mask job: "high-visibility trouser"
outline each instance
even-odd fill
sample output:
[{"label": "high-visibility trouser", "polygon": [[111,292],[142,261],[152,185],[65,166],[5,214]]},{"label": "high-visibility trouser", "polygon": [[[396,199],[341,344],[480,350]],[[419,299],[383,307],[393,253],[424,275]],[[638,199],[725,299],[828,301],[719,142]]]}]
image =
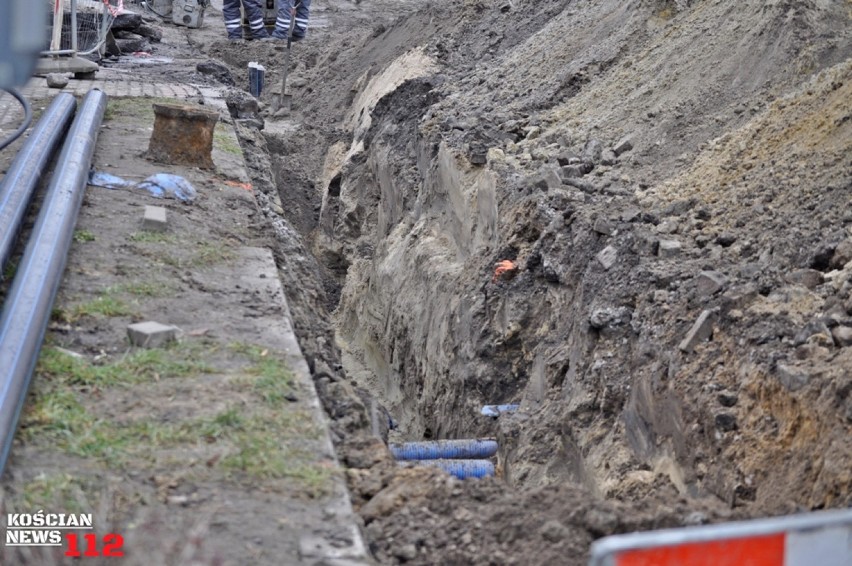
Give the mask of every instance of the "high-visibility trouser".
[{"label": "high-visibility trouser", "polygon": [[[279,0],[275,31],[275,36],[285,36],[289,33],[290,17],[294,0]],[[311,0],[295,0],[296,10],[294,29],[293,33],[297,36],[304,36],[308,26]]]},{"label": "high-visibility trouser", "polygon": [[[223,11],[225,25],[229,38],[238,38],[242,37],[240,6],[241,0],[224,0]],[[264,27],[262,3],[262,0],[242,0],[248,22],[254,37],[264,37],[267,35]]]}]

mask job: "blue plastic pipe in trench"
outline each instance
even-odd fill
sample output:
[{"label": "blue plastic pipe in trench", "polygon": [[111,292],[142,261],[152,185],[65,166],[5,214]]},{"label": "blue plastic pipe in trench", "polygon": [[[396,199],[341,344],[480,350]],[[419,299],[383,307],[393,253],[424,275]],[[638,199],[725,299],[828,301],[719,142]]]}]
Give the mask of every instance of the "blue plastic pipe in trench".
[{"label": "blue plastic pipe in trench", "polygon": [[498,447],[496,440],[490,439],[466,439],[462,440],[446,440],[411,442],[389,445],[390,451],[397,460],[426,460],[449,459],[467,459],[488,458],[496,454]]},{"label": "blue plastic pipe in trench", "polygon": [[4,267],[12,252],[19,229],[40,179],[68,129],[76,109],[76,99],[70,93],[59,93],[33,128],[0,184],[0,270]]},{"label": "blue plastic pipe in trench", "polygon": [[493,462],[486,460],[469,460],[465,459],[455,460],[438,459],[434,460],[404,461],[399,464],[406,466],[423,466],[436,467],[445,471],[459,479],[465,479],[491,477],[495,475],[495,468]]},{"label": "blue plastic pipe in trench", "polygon": [[90,91],[85,98],[67,136],[30,238],[6,299],[0,318],[0,443],[0,474],[4,469],[11,447],[17,423],[28,389],[66,262],[78,213],[86,186],[87,177],[106,103],[106,95],[100,91]]}]

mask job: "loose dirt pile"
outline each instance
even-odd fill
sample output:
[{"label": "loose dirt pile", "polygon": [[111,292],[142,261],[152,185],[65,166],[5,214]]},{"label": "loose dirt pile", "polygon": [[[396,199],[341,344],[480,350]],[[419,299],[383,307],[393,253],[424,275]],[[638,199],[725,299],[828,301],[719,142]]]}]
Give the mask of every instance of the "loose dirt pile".
[{"label": "loose dirt pile", "polygon": [[[407,439],[498,435],[503,480],[523,491],[481,497],[475,512],[486,532],[503,532],[512,522],[499,510],[501,497],[514,501],[519,522],[528,521],[544,485],[555,517],[575,507],[577,494],[554,486],[579,485],[591,496],[660,506],[684,496],[704,520],[719,520],[727,508],[747,517],[850,504],[850,325],[850,170],[850,6],[825,2],[481,2],[433,3],[390,25],[380,21],[357,49],[351,33],[331,34],[312,65],[299,68],[311,91],[300,97],[300,133],[267,135],[285,155],[277,162],[283,198],[301,189],[320,211],[307,237],[321,265],[347,374],[386,405]],[[429,491],[428,504],[401,504],[378,517],[367,502],[362,509],[376,550],[382,558],[428,563],[446,551],[459,561],[553,561],[516,540],[505,545],[506,557],[477,558],[489,537],[460,543],[466,521],[451,522],[436,491]],[[520,414],[494,422],[477,414],[481,404],[521,402]],[[518,264],[513,276],[491,283],[494,265],[504,259]],[[416,480],[400,479],[376,495],[423,489]],[[687,518],[661,513],[639,528]],[[330,146],[321,162],[316,155],[315,133]],[[432,513],[447,532],[420,528]],[[369,499],[384,482],[368,489],[356,492]],[[341,85],[328,98],[321,93],[330,84]],[[291,184],[296,170],[310,180]],[[584,563],[582,553],[567,562]]]}]

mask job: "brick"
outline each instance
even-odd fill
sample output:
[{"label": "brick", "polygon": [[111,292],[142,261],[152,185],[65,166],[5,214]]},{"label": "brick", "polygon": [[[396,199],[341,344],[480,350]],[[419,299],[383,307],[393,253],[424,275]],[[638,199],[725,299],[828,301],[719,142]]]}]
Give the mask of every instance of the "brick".
[{"label": "brick", "polygon": [[148,321],[129,325],[127,328],[128,337],[132,345],[147,348],[156,348],[166,344],[176,339],[176,328],[153,321]]},{"label": "brick", "polygon": [[162,232],[167,229],[167,222],[166,209],[163,207],[146,205],[145,207],[143,219],[143,228],[147,230]]}]

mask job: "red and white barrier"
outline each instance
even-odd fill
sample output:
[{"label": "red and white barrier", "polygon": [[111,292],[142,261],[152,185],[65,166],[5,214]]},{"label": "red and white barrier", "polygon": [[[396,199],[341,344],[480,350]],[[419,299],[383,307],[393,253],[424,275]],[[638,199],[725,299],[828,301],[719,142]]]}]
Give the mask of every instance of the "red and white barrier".
[{"label": "red and white barrier", "polygon": [[852,509],[846,509],[761,520],[612,536],[593,543],[590,566],[852,566]]}]

